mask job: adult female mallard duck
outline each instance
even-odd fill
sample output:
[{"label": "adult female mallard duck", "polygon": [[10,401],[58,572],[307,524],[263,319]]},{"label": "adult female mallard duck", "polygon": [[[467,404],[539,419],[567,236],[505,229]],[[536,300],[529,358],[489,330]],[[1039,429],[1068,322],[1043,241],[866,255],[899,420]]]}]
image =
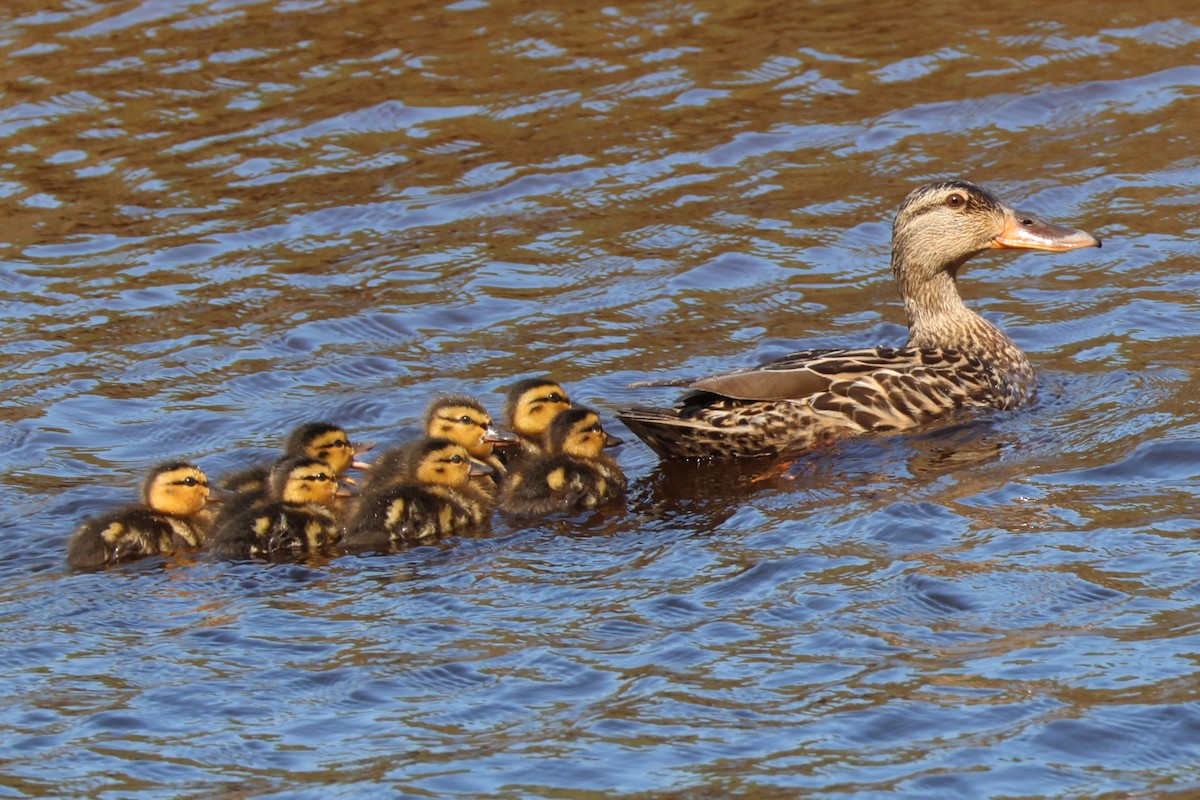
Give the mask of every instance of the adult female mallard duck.
[{"label": "adult female mallard duck", "polygon": [[72,535],[67,548],[68,563],[75,568],[92,568],[153,555],[167,555],[183,550],[198,548],[203,545],[212,518],[205,505],[209,497],[209,481],[199,468],[187,462],[170,462],[154,467],[144,482],[141,494],[141,503],[112,512],[86,522]]},{"label": "adult female mallard duck", "polygon": [[288,457],[276,463],[269,474],[266,500],[254,505],[220,525],[207,548],[213,555],[225,558],[239,558],[303,554],[317,552],[338,541],[341,536],[341,526],[333,511],[338,485],[335,471],[326,461],[307,457]]},{"label": "adult female mallard duck", "polygon": [[473,461],[464,447],[448,439],[427,437],[408,444],[384,457],[389,471],[374,474],[364,489],[358,509],[348,528],[344,543],[354,549],[378,549],[435,540],[484,524],[494,505],[494,499],[472,484],[471,476],[488,468]]},{"label": "adult female mallard duck", "polygon": [[603,453],[604,448],[622,442],[604,431],[598,413],[585,407],[574,407],[557,414],[547,432],[548,453],[528,459],[513,471],[503,487],[501,506],[505,511],[516,516],[540,516],[560,511],[570,512],[595,508],[623,494],[627,485],[626,477],[614,460]]},{"label": "adult female mallard duck", "polygon": [[970,258],[991,248],[1065,251],[1102,244],[1086,232],[1041,221],[1028,213],[1014,211],[985,189],[967,181],[953,180],[927,184],[912,191],[899,206],[893,227],[892,268],[908,318],[909,336],[906,346],[802,351],[757,367],[695,379],[638,384],[678,386],[693,389],[673,409],[633,408],[616,416],[663,458],[719,458],[803,453],[829,442],[866,433],[891,433],[924,425],[966,407],[1018,408],[1032,398],[1037,381],[1026,355],[1000,329],[964,304],[955,285],[959,269]]},{"label": "adult female mallard duck", "polygon": [[468,395],[437,395],[432,399],[426,409],[423,425],[426,435],[435,438],[445,438],[462,445],[474,461],[487,467],[491,472],[476,476],[472,482],[485,491],[494,492],[498,483],[502,482],[507,473],[506,467],[494,451],[497,445],[514,445],[519,441],[516,435],[496,428],[490,415],[479,401]]}]

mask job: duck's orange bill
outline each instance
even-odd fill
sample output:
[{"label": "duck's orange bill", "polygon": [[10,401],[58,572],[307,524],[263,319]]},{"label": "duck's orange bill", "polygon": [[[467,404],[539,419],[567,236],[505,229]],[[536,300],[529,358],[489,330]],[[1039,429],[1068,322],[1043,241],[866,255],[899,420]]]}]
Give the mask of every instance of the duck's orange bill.
[{"label": "duck's orange bill", "polygon": [[1024,249],[1032,249],[1056,252],[1062,252],[1092,246],[1101,247],[1101,240],[1081,230],[1044,222],[1031,215],[1010,210],[1006,215],[1004,228],[1000,234],[992,239],[991,248]]}]

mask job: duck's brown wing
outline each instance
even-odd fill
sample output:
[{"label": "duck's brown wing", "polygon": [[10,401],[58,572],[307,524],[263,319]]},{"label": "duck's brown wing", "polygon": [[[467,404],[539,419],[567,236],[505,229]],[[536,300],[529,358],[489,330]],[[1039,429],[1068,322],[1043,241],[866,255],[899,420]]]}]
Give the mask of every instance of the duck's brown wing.
[{"label": "duck's brown wing", "polygon": [[906,348],[874,348],[849,350],[802,351],[760,366],[671,384],[695,389],[673,409],[635,408],[617,415],[631,430],[665,458],[715,458],[805,452],[830,441],[858,434],[894,432],[928,423],[965,406],[1002,405],[997,374],[991,366],[969,354],[953,350]]}]

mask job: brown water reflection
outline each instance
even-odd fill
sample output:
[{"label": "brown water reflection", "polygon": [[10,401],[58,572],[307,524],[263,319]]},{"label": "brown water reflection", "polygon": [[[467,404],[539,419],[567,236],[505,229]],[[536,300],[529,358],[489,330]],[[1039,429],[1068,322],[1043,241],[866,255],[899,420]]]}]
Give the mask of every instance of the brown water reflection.
[{"label": "brown water reflection", "polygon": [[[19,796],[300,793],[500,797],[892,794],[917,797],[1152,795],[1196,787],[1197,515],[1195,348],[1200,168],[1194,148],[1200,31],[1188,2],[1058,4],[661,2],[603,5],[361,0],[46,3],[17,0],[0,9],[0,236],[3,528],[3,785]],[[963,272],[963,294],[1029,351],[1043,382],[1037,407],[917,436],[849,443],[794,464],[664,468],[637,442],[619,452],[634,485],[626,512],[519,527],[498,519],[491,534],[385,558],[339,558],[298,565],[219,564],[189,559],[80,576],[64,572],[63,543],[76,520],[127,499],[147,465],[167,455],[194,458],[213,474],[267,456],[292,424],[324,416],[386,443],[410,434],[431,392],[469,391],[498,410],[504,388],[522,375],[551,373],[602,412],[670,398],[626,388],[631,380],[712,372],[811,346],[898,343],[905,333],[886,261],[892,208],[915,183],[953,175],[983,181],[1012,203],[1101,234],[1105,249],[1053,257],[982,257]]]}]

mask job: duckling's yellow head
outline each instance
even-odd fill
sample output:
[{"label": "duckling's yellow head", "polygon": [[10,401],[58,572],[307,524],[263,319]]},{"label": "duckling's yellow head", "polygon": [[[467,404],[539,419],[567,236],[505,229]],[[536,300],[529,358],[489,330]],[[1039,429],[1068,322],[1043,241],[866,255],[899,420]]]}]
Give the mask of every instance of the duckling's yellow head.
[{"label": "duckling's yellow head", "polygon": [[202,509],[209,497],[209,485],[205,473],[195,466],[186,462],[172,462],[157,466],[149,474],[143,486],[142,494],[144,503],[156,512],[179,517],[185,517],[196,513]]},{"label": "duckling's yellow head", "polygon": [[510,389],[505,407],[505,418],[510,429],[523,438],[537,439],[542,437],[557,414],[571,407],[571,401],[562,386],[553,381],[542,379],[528,379],[517,383]]},{"label": "duckling's yellow head", "polygon": [[413,460],[412,475],[419,484],[441,486],[453,488],[464,488],[469,484],[472,471],[472,466],[469,454],[463,446],[446,438],[427,438],[415,444],[411,456]]},{"label": "duckling's yellow head", "polygon": [[272,497],[283,502],[300,504],[309,503],[330,507],[334,502],[338,486],[335,472],[329,463],[318,459],[306,457],[289,457],[277,462],[271,471],[269,488]]},{"label": "duckling's yellow head", "polygon": [[516,437],[496,429],[491,417],[481,403],[466,395],[441,395],[433,399],[427,409],[425,417],[425,431],[428,436],[448,439],[464,447],[470,455],[478,459],[485,459],[492,455],[497,442],[514,442]]},{"label": "duckling's yellow head", "polygon": [[575,407],[559,413],[551,423],[547,436],[549,451],[553,453],[561,453],[585,459],[598,458],[611,439],[620,442],[613,437],[609,437],[603,429],[599,415],[593,410],[582,407]]},{"label": "duckling's yellow head", "polygon": [[304,456],[326,462],[337,476],[351,467],[356,451],[345,430],[338,426],[327,422],[315,422],[302,425],[291,432],[285,447],[285,452],[292,456]]}]

